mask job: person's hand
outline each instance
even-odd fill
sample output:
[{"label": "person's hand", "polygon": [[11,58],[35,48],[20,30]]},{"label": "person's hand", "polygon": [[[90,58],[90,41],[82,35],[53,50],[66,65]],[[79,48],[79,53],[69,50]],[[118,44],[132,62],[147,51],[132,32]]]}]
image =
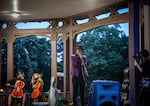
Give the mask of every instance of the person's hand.
[{"label": "person's hand", "polygon": [[79,56],[81,60],[83,57],[82,51],[79,50],[78,52],[78,56]]},{"label": "person's hand", "polygon": [[134,65],[137,66],[138,64],[136,60],[134,60]]},{"label": "person's hand", "polygon": [[83,56],[82,54],[83,53],[79,54],[80,59],[82,60]]},{"label": "person's hand", "polygon": [[10,86],[10,83],[8,83],[4,85],[9,86]]}]

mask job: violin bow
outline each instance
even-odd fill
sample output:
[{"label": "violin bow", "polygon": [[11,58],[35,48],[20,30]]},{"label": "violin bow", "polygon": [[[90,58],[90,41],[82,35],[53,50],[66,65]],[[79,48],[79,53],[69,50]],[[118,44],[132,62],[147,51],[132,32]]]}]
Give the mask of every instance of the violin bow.
[{"label": "violin bow", "polygon": [[30,72],[33,73],[33,71],[30,59],[29,57],[29,53],[27,49],[25,47],[24,50],[26,54],[27,60],[30,67]]}]

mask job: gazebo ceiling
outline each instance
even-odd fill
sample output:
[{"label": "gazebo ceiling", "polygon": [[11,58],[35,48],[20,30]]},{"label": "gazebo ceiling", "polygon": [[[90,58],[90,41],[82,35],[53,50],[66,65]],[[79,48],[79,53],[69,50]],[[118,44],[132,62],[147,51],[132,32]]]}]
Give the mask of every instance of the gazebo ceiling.
[{"label": "gazebo ceiling", "polygon": [[[0,20],[3,21],[13,20],[17,21],[40,20],[50,19],[59,18],[64,18],[75,15],[83,13],[90,11],[107,6],[118,2],[125,1],[123,0],[0,0]],[[12,15],[12,14],[17,15],[17,14],[21,15],[17,18],[14,18]]]}]

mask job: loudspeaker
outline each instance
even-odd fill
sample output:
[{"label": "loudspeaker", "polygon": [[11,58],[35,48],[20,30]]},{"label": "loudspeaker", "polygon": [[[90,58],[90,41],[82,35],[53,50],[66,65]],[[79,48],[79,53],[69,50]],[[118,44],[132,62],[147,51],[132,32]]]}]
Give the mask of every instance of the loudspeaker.
[{"label": "loudspeaker", "polygon": [[102,80],[96,80],[92,82],[90,86],[89,95],[88,106],[119,106],[120,104],[120,83],[118,81]]}]

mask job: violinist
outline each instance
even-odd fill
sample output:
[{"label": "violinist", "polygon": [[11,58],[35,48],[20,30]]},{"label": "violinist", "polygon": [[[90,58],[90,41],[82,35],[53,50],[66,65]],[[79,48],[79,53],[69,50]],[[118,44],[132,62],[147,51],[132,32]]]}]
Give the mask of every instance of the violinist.
[{"label": "violinist", "polygon": [[25,77],[24,72],[18,71],[16,74],[16,78],[13,79],[9,81],[5,84],[7,87],[11,88],[11,90],[9,94],[8,95],[8,106],[11,106],[13,104],[12,101],[12,100],[17,99],[21,99],[20,104],[22,104],[22,106],[25,106],[25,101],[26,97],[25,90],[26,86],[28,85],[25,79],[23,78]]},{"label": "violinist", "polygon": [[150,106],[150,100],[149,102],[150,94],[150,56],[149,51],[144,49],[144,50],[141,51],[138,56],[134,57],[135,59],[135,63],[134,63],[135,65],[138,69],[141,75],[141,80],[139,84],[141,89],[140,88],[139,99],[138,97],[139,101],[140,102],[144,105],[142,106]]},{"label": "violinist", "polygon": [[32,85],[32,90],[31,97],[33,100],[36,99],[40,99],[42,90],[43,88],[44,83],[42,78],[42,74],[36,73],[34,73],[32,77],[31,83]]}]

